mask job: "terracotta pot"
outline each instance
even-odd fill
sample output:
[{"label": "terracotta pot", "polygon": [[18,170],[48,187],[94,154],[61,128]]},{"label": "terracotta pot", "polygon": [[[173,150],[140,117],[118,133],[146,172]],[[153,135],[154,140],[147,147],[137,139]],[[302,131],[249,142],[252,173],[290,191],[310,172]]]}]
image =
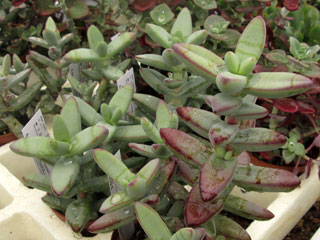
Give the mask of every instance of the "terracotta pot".
[{"label": "terracotta pot", "polygon": [[[280,166],[266,162],[257,158],[251,154],[249,153],[251,161],[251,163],[257,166],[273,168],[278,169],[289,170],[287,171],[293,172],[295,167],[293,166]],[[305,165],[302,165],[298,167],[298,173],[303,173],[305,170]]]},{"label": "terracotta pot", "polygon": [[8,133],[3,135],[0,135],[0,146],[1,146],[12,141],[16,140],[18,138],[11,132]]}]

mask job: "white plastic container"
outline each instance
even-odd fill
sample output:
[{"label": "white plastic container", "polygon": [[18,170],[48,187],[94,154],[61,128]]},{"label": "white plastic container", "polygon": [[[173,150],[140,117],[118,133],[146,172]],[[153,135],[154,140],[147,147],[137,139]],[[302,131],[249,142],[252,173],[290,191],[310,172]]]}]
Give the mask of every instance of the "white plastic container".
[{"label": "white plastic container", "polygon": [[[0,240],[74,240],[79,239],[106,240],[110,239],[111,234],[99,234],[94,237],[86,238],[74,233],[70,227],[57,218],[50,208],[43,203],[41,198],[45,193],[35,189],[29,189],[23,185],[20,181],[23,176],[29,173],[38,173],[32,159],[18,155],[10,151],[9,144],[0,147]],[[320,183],[317,173],[317,168],[313,166],[309,179],[303,179],[300,187],[289,193],[258,193],[254,192],[242,193],[239,188],[234,189],[233,193],[256,203],[267,208],[275,214],[275,218],[269,221],[255,221],[249,226],[247,230],[253,240],[280,240],[284,238],[320,196]]]}]

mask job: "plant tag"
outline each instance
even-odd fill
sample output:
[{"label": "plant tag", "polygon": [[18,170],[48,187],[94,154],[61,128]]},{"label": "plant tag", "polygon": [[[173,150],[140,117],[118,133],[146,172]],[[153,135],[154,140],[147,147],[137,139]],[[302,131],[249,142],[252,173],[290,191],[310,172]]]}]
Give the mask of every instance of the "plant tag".
[{"label": "plant tag", "polygon": [[120,35],[120,32],[118,32],[118,33],[111,37],[111,42],[113,40]]},{"label": "plant tag", "polygon": [[[135,79],[133,68],[129,69],[124,75],[117,80],[117,85],[118,89],[121,89],[123,86],[128,85],[132,85],[134,89],[134,92],[136,92],[136,88]],[[132,114],[136,113],[135,112],[136,106],[132,101],[130,105],[129,104],[128,112]]]},{"label": "plant tag", "polygon": [[[69,65],[69,69],[68,69],[71,76],[77,79],[80,83],[82,82],[86,82],[87,80],[87,78],[81,72],[82,69],[86,69],[88,68],[88,64],[86,63],[73,63]],[[81,97],[81,96],[78,92],[73,89],[72,88],[72,92],[74,96],[76,96]]]},{"label": "plant tag", "polygon": [[[50,136],[47,129],[45,121],[42,114],[41,110],[39,109],[24,127],[21,131],[24,137],[33,137],[35,136],[50,137]],[[40,174],[49,176],[52,170],[51,166],[44,163],[38,159],[37,158],[33,158],[35,164]]]},{"label": "plant tag", "polygon": [[[120,236],[120,240],[128,240],[132,239],[132,237],[135,231],[135,228],[133,223],[130,223],[126,225],[118,228],[119,236]],[[121,188],[109,177],[108,176],[109,181],[109,185],[111,194],[115,193],[121,190]],[[119,149],[115,155],[116,159],[117,157],[119,160],[123,160],[121,158],[121,153]]]}]

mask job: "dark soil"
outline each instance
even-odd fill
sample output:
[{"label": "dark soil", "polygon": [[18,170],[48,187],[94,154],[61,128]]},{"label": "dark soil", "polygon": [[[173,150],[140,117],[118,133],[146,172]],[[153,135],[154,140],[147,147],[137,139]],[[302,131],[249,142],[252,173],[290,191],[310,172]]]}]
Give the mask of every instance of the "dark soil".
[{"label": "dark soil", "polygon": [[[310,209],[298,223],[291,231],[283,240],[309,240],[318,229],[320,226],[320,197],[318,200]],[[252,220],[249,220],[223,211],[222,214],[226,216],[231,218],[238,223],[245,229],[251,224]]]},{"label": "dark soil", "polygon": [[292,230],[284,239],[285,240],[309,240],[317,230],[320,226],[320,199],[319,199],[304,216]]}]

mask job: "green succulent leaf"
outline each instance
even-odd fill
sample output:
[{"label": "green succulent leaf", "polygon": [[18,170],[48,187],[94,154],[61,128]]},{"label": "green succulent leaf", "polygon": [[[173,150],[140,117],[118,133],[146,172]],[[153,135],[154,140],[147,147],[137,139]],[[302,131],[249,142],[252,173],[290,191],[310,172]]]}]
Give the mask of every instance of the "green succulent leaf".
[{"label": "green succulent leaf", "polygon": [[45,158],[57,157],[68,153],[69,151],[69,144],[64,142],[59,141],[45,137],[30,137],[26,138],[20,139],[14,142],[10,145],[10,149],[14,152],[20,155],[32,157]]},{"label": "green succulent leaf", "polygon": [[171,40],[172,36],[163,28],[159,26],[149,23],[147,25],[146,23],[146,28],[145,28],[148,35],[153,41],[165,48],[171,48],[172,42]]},{"label": "green succulent leaf", "polygon": [[311,87],[313,83],[310,79],[300,75],[292,73],[284,72],[269,72],[267,73],[261,73],[253,74],[251,78],[248,79],[249,81],[248,87],[245,90],[246,93],[256,96],[260,97],[273,98],[280,98],[287,97],[295,95],[302,93],[306,91]]},{"label": "green succulent leaf", "polygon": [[108,129],[102,126],[100,126],[96,125],[96,126],[89,127],[83,130],[72,137],[70,146],[70,150],[69,155],[73,156],[74,155],[81,154],[90,149],[92,149],[96,147],[105,140],[108,134]]},{"label": "green succulent leaf", "polygon": [[72,186],[77,178],[80,169],[79,164],[71,159],[63,159],[63,161],[61,161],[55,164],[52,170],[51,177],[51,181],[52,191],[58,196],[63,196],[67,191],[71,189]]},{"label": "green succulent leaf", "polygon": [[167,4],[163,3],[164,4],[157,5],[150,13],[150,15],[152,19],[156,24],[160,25],[164,25],[171,21],[173,19],[174,15],[171,10],[168,6]]},{"label": "green succulent leaf", "polygon": [[101,149],[95,149],[93,153],[94,158],[97,163],[102,170],[115,181],[115,183],[119,185],[124,187],[135,178],[135,176],[126,166],[121,160],[117,158],[111,153],[105,150]]},{"label": "green succulent leaf", "polygon": [[119,53],[125,48],[128,46],[135,40],[136,34],[132,32],[126,32],[122,33],[113,39],[108,45],[107,50],[107,56],[110,58],[114,57],[115,55]]},{"label": "green succulent leaf", "polygon": [[183,39],[182,40],[186,39],[186,38],[192,34],[192,21],[190,11],[186,7],[182,9],[178,15],[171,29],[171,32],[170,32],[172,36],[177,36],[182,35]]},{"label": "green succulent leaf", "polygon": [[255,62],[257,62],[258,61],[263,50],[265,44],[266,34],[266,28],[265,23],[262,17],[258,16],[259,17],[256,17],[252,20],[250,22],[242,33],[237,45],[235,52],[241,62],[250,57],[251,57],[255,58]]},{"label": "green succulent leaf", "polygon": [[170,239],[172,235],[170,231],[164,222],[155,210],[154,211],[151,207],[144,203],[139,202],[135,202],[135,209],[138,221],[147,235],[151,240],[157,240]]}]

